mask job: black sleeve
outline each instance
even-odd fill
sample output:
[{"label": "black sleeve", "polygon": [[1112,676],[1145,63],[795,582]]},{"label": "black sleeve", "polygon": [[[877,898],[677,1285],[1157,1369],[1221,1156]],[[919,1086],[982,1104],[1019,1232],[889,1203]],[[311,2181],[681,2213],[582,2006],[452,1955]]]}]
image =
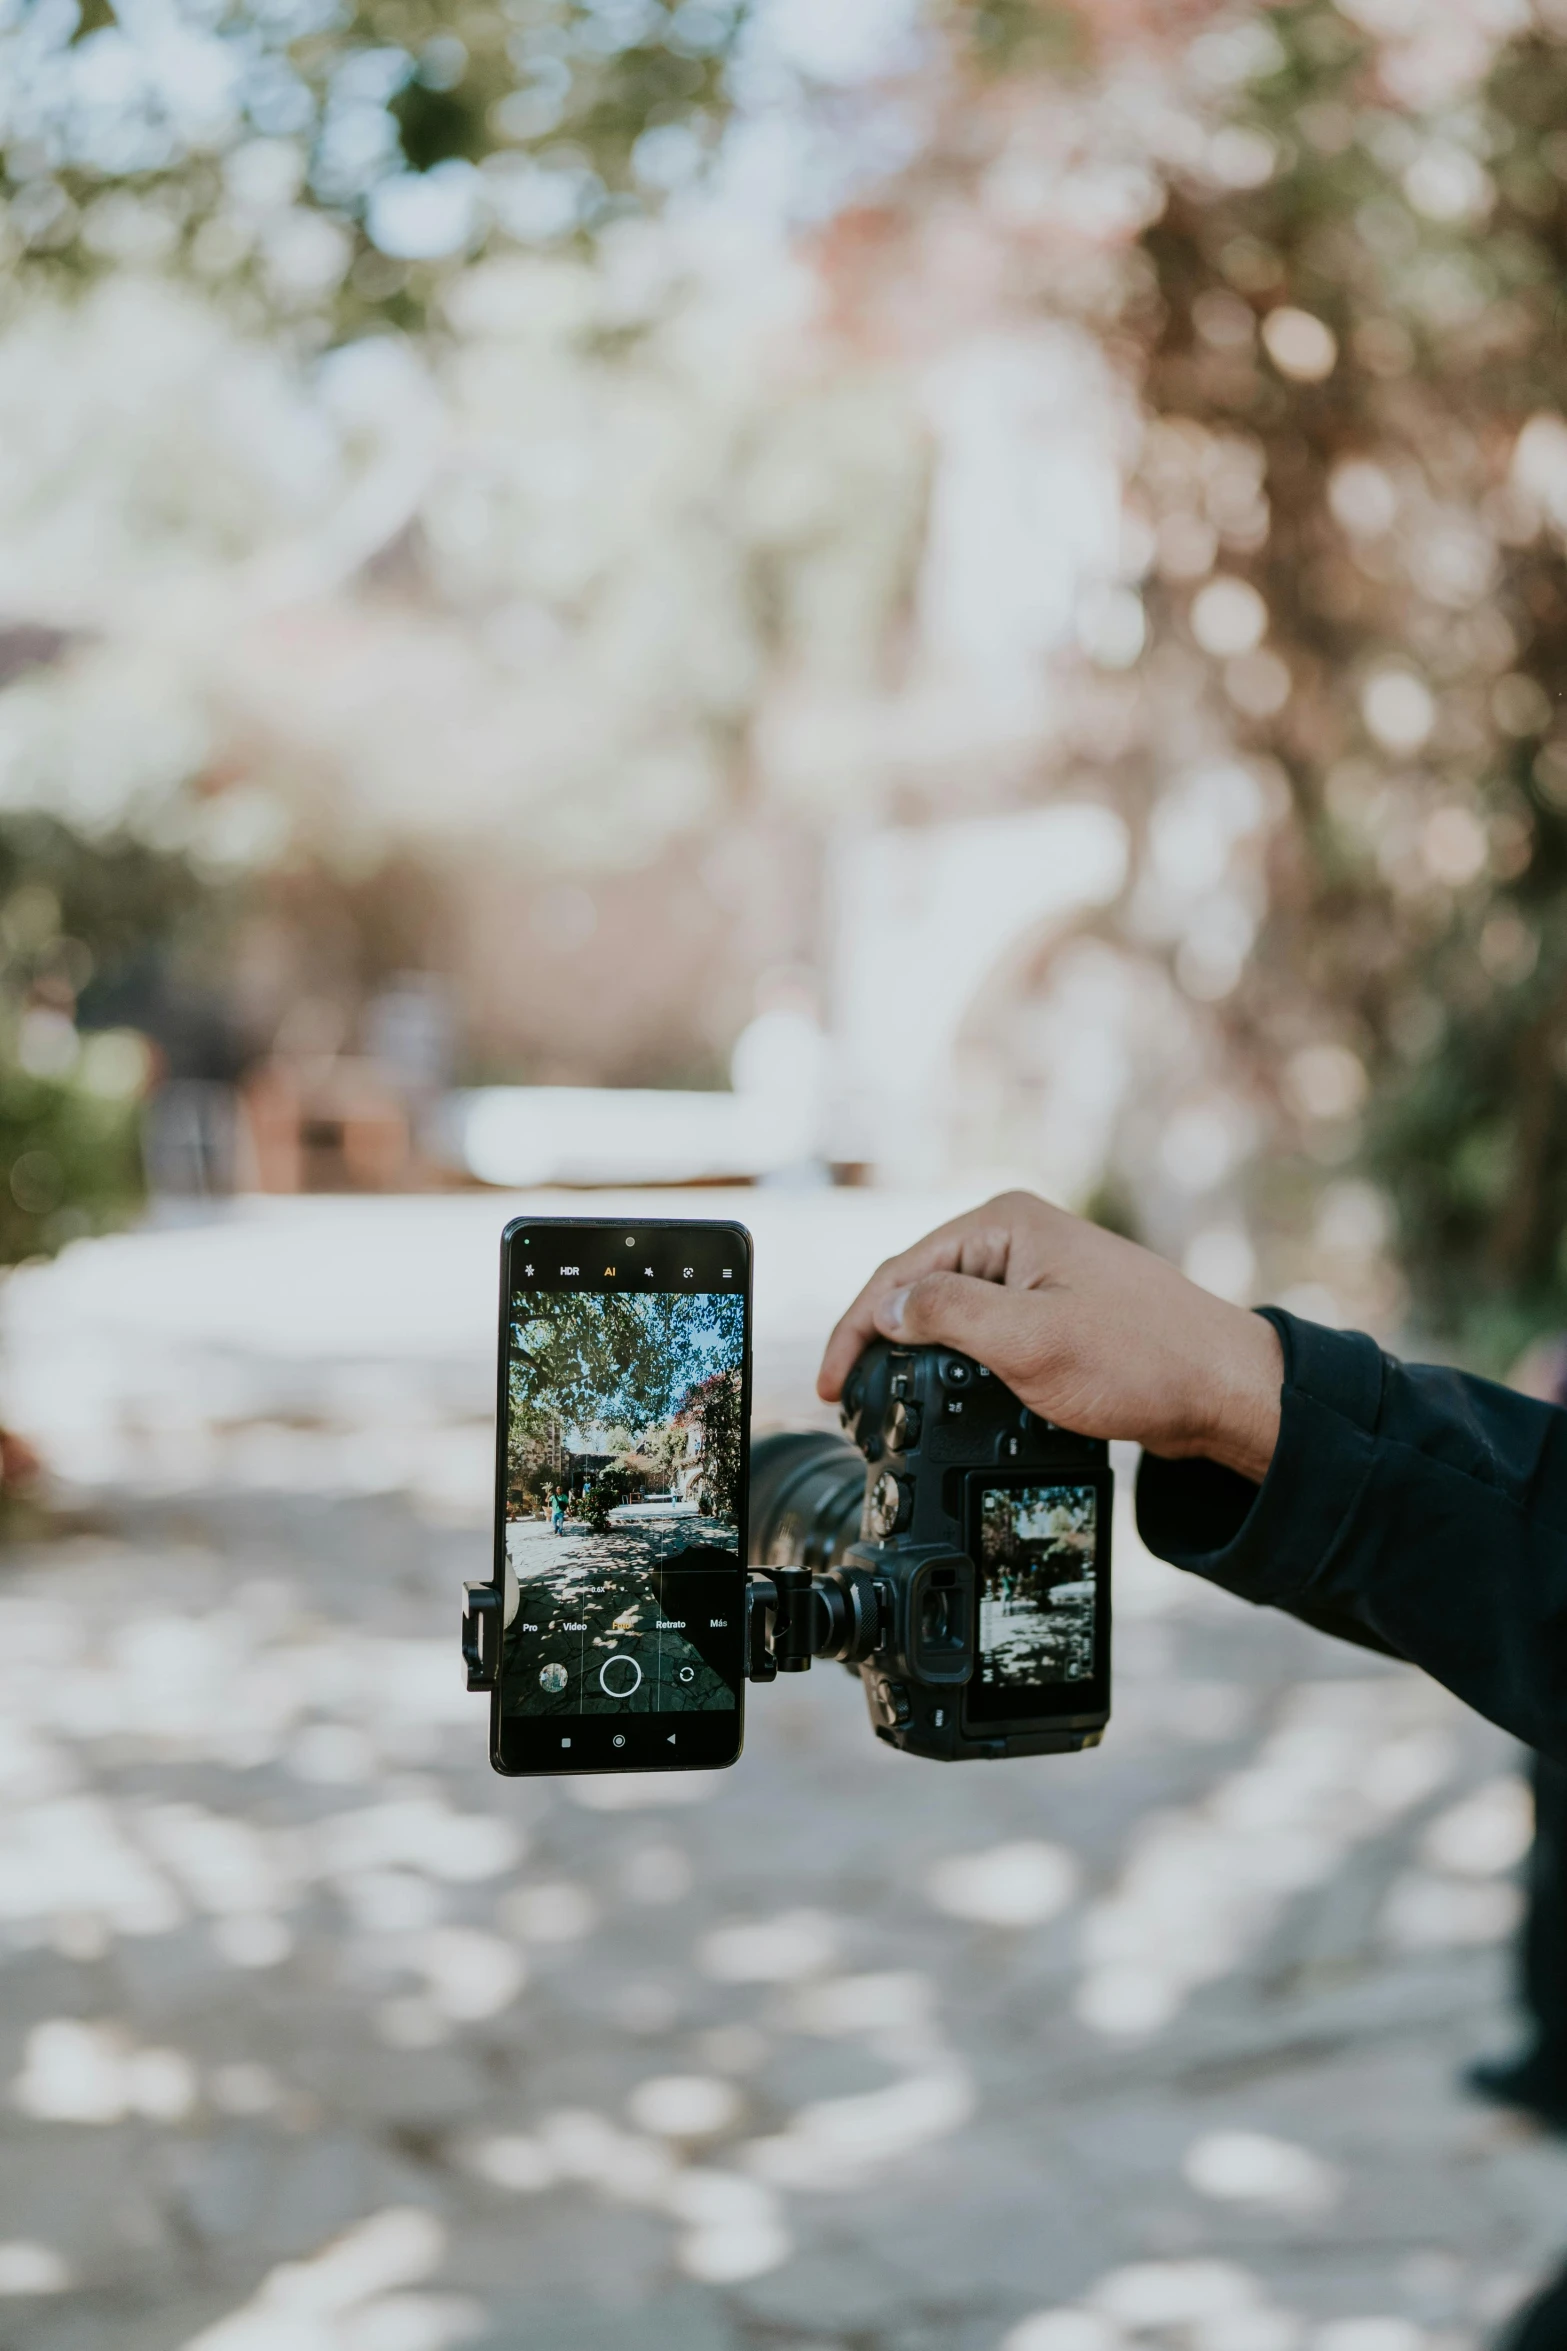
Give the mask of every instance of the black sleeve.
[{"label": "black sleeve", "polygon": [[1319,1627],[1408,1659],[1530,1746],[1567,1763],[1567,1413],[1476,1377],[1390,1359],[1364,1334],[1336,1332],[1266,1308],[1282,1340],[1285,1364],[1279,1444],[1261,1487],[1206,1461],[1171,1462],[1145,1454],[1136,1484],[1139,1531],[1153,1552],[1254,1602],[1280,1607]]}]

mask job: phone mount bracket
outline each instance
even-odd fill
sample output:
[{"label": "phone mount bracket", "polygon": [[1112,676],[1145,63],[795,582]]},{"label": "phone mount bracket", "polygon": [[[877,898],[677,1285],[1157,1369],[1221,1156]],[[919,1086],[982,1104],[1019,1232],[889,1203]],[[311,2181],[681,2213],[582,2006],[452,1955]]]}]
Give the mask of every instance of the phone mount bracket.
[{"label": "phone mount bracket", "polygon": [[749,1571],[747,1578],[745,1633],[746,1678],[753,1683],[771,1683],[780,1672],[808,1672],[815,1653],[815,1576],[806,1567],[776,1567],[766,1571]]},{"label": "phone mount bracket", "polygon": [[461,1635],[461,1653],[467,1673],[467,1689],[471,1692],[495,1688],[499,1678],[502,1626],[502,1595],[491,1582],[465,1582]]}]

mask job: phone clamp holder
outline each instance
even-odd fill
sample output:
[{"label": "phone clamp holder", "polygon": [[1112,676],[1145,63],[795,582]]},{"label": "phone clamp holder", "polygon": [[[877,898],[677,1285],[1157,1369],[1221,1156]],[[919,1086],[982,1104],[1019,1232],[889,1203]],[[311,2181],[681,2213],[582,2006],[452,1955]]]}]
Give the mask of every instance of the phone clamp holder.
[{"label": "phone clamp holder", "polygon": [[461,1631],[461,1652],[467,1675],[466,1688],[471,1692],[493,1689],[499,1680],[502,1637],[502,1595],[492,1583],[468,1581],[463,1585],[463,1609]]},{"label": "phone clamp holder", "polygon": [[745,1654],[747,1679],[754,1683],[770,1683],[781,1673],[808,1672],[818,1649],[816,1578],[810,1568],[781,1566],[764,1571],[752,1570],[747,1577]]}]

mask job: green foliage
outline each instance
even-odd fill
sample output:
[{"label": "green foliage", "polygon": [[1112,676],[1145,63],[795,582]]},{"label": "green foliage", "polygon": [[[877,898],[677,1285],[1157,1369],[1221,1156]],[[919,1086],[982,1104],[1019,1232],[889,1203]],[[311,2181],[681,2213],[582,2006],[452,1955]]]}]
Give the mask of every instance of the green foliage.
[{"label": "green foliage", "polygon": [[719,1295],[528,1293],[515,1299],[508,1379],[512,1428],[543,1433],[551,1425],[584,1428],[622,1421],[636,1431],[670,1418],[715,1359],[739,1355],[744,1301]]},{"label": "green foliage", "polygon": [[[20,17],[0,32],[0,83],[15,87],[0,148],[4,248],[19,286],[41,277],[67,285],[131,263],[181,268],[230,293],[256,319],[312,321],[330,335],[423,323],[454,273],[486,246],[589,234],[699,168],[727,111],[725,76],[743,0],[424,0],[223,0],[183,19],[184,73],[210,79],[209,107],[166,103],[151,47],[130,55],[116,21],[93,0],[24,0]],[[390,185],[404,199],[430,173],[449,202],[441,227],[428,214],[413,232],[382,205]],[[117,69],[122,95],[108,108],[77,99],[78,87]],[[301,214],[328,224],[325,236],[298,233]]]},{"label": "green foliage", "polygon": [[738,1367],[714,1373],[692,1390],[687,1407],[701,1428],[703,1445],[701,1461],[702,1503],[707,1513],[729,1522],[738,1524],[743,1455],[742,1379]]},{"label": "green foliage", "polygon": [[84,1085],[40,1079],[13,1067],[0,1067],[0,1262],[9,1263],[52,1251],[69,1240],[117,1224],[140,1197],[142,1178],[136,1101],[101,1097]]},{"label": "green foliage", "polygon": [[0,817],[0,931],[8,958],[8,986],[57,991],[66,1005],[117,984],[157,940],[192,941],[221,903],[184,858],[125,835],[89,840],[59,820],[35,811]]},{"label": "green foliage", "polygon": [[555,1482],[550,1462],[547,1435],[514,1414],[508,1421],[507,1478],[510,1515],[518,1515],[524,1508],[535,1509],[545,1504]]},{"label": "green foliage", "polygon": [[[1425,113],[1399,101],[1372,40],[1322,0],[1302,0],[1256,19],[1253,71],[1228,104],[1229,130],[1263,137],[1273,158],[1259,186],[1175,179],[1166,210],[1141,241],[1149,272],[1133,311],[1146,339],[1154,429],[1142,487],[1165,560],[1147,598],[1159,641],[1193,658],[1193,608],[1211,564],[1256,586],[1267,608],[1267,639],[1254,653],[1209,649],[1210,690],[1229,727],[1286,785],[1294,820],[1272,863],[1269,921],[1230,1016],[1262,1085],[1278,1079],[1302,1045],[1328,1038],[1356,1054],[1369,1078],[1366,1111],[1331,1132],[1278,1089],[1280,1132],[1324,1167],[1358,1154],[1390,1194],[1416,1313],[1453,1333],[1567,1315],[1560,1237],[1567,1228],[1567,598],[1555,489],[1513,462],[1522,427],[1567,405],[1567,350],[1560,289],[1567,276],[1567,45],[1545,29],[1523,30],[1500,49],[1484,84]],[[1391,725],[1367,690],[1384,667],[1418,681]],[[1328,328],[1319,366],[1296,326],[1293,363],[1286,311]]]},{"label": "green foliage", "polygon": [[631,1499],[636,1486],[636,1480],[629,1470],[612,1465],[594,1472],[588,1494],[589,1524],[594,1533],[603,1533],[609,1529],[611,1512]]},{"label": "green foliage", "polygon": [[140,1096],[150,1070],[140,1039],[113,1030],[115,999],[157,951],[168,953],[198,930],[204,895],[186,861],[122,839],[90,844],[53,819],[33,814],[0,820],[0,1262],[11,1263],[120,1222],[141,1199]]},{"label": "green foliage", "polygon": [[650,1430],[644,1436],[637,1450],[652,1464],[652,1482],[655,1488],[673,1488],[687,1452],[686,1429],[674,1423],[666,1423],[663,1427]]},{"label": "green foliage", "polygon": [[641,1299],[606,1293],[528,1291],[517,1295],[512,1332],[512,1416],[588,1428],[618,1419],[637,1429],[668,1417],[708,1361],[699,1339],[712,1325],[706,1311],[729,1300],[678,1297],[662,1291]]},{"label": "green foliage", "polygon": [[1049,0],[965,0],[955,13],[969,49],[981,71],[996,74],[1055,69],[1083,63],[1088,47],[1083,16],[1077,9],[1049,4]]}]

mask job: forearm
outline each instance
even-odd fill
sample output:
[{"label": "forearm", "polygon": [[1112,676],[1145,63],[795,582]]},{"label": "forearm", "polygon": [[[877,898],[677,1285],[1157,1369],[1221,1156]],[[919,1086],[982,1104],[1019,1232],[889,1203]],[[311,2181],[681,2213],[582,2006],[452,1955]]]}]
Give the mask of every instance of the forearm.
[{"label": "forearm", "polygon": [[1197,1367],[1185,1382],[1192,1401],[1193,1424],[1178,1456],[1212,1461],[1253,1485],[1260,1485],[1270,1466],[1279,1440],[1284,1363],[1280,1334],[1271,1321],[1214,1300],[1215,1328],[1201,1334],[1207,1346],[1193,1350]]},{"label": "forearm", "polygon": [[1277,1448],[1260,1486],[1207,1464],[1146,1460],[1139,1481],[1139,1523],[1150,1548],[1252,1600],[1276,1605],[1401,1654],[1527,1743],[1567,1761],[1567,1413],[1462,1374],[1393,1362],[1361,1335],[1330,1333],[1280,1314],[1285,1364]]}]

